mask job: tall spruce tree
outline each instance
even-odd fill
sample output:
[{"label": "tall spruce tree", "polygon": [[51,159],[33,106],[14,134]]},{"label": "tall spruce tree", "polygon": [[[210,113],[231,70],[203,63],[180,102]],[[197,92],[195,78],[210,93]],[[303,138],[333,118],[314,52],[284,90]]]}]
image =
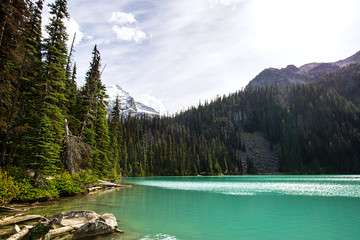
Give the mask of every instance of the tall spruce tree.
[{"label": "tall spruce tree", "polygon": [[16,129],[22,129],[22,131],[18,133],[12,144],[16,146],[16,155],[14,156],[14,160],[17,164],[26,165],[32,163],[33,155],[32,148],[35,143],[31,142],[38,126],[37,112],[42,103],[41,92],[41,84],[43,76],[43,68],[41,48],[42,32],[41,26],[42,22],[42,12],[44,0],[39,0],[34,4],[30,4],[30,17],[27,23],[26,42],[26,53],[24,57],[24,62],[21,80],[21,84],[19,87],[21,94],[19,101],[21,108],[22,115],[21,116],[16,124]]},{"label": "tall spruce tree", "polygon": [[112,169],[111,173],[115,176],[118,174],[122,173],[124,169],[124,162],[122,158],[123,150],[124,146],[123,141],[123,136],[121,122],[121,108],[120,110],[121,105],[120,100],[118,95],[117,97],[114,106],[110,114],[109,119],[109,123],[110,145],[110,150],[109,159],[111,163]]},{"label": "tall spruce tree", "polygon": [[12,1],[6,0],[0,2],[0,88],[0,154],[0,165],[4,165],[9,159],[11,155],[11,149],[14,145],[10,144],[10,136],[16,134],[14,131],[14,123],[18,121],[21,109],[18,99],[21,97],[20,89],[25,60],[26,50],[26,39],[25,32],[27,32],[27,27],[26,23],[29,17],[29,9],[28,2],[23,0],[16,0]]},{"label": "tall spruce tree", "polygon": [[66,71],[65,90],[66,106],[67,112],[66,117],[69,121],[70,129],[75,132],[77,129],[79,124],[78,120],[75,115],[76,115],[76,100],[77,94],[76,73],[76,63],[73,63],[73,55],[76,36],[76,32],[73,37],[72,44],[71,44],[68,56],[65,71]]},{"label": "tall spruce tree", "polygon": [[[53,3],[49,4],[51,17],[46,29],[48,36],[44,41],[44,74],[41,80],[41,87],[39,91],[41,95],[42,103],[37,112],[37,126],[35,126],[36,131],[33,137],[34,146],[34,165],[39,166],[38,171],[44,174],[53,174],[61,165],[60,159],[64,134],[64,117],[66,113],[66,102],[65,93],[67,52],[66,43],[68,37],[64,22],[69,16],[67,9],[67,0],[57,0]],[[51,155],[46,154],[42,148],[43,135],[44,128],[48,132],[52,132],[47,137],[46,149],[51,152]]]},{"label": "tall spruce tree", "polygon": [[100,70],[101,66],[101,60],[100,53],[95,45],[93,52],[93,58],[86,76],[85,84],[81,90],[79,101],[81,108],[78,115],[82,122],[82,125],[80,131],[80,137],[83,138],[86,143],[90,145],[92,149],[92,153],[89,166],[90,166],[95,174],[99,176],[103,176],[107,174],[110,166],[110,163],[108,158],[109,144],[109,137],[106,106],[107,102],[105,101],[106,95],[106,89],[101,80],[101,74]]}]

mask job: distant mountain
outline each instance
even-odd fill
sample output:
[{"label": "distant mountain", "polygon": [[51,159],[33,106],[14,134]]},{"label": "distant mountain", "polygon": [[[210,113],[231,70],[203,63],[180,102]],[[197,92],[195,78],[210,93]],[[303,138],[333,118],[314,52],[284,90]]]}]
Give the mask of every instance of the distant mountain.
[{"label": "distant mountain", "polygon": [[356,63],[342,68],[336,71],[326,75],[316,80],[315,84],[322,86],[328,89],[334,89],[341,95],[359,107],[360,107],[360,63]]},{"label": "distant mountain", "polygon": [[107,93],[109,97],[108,111],[111,111],[115,103],[116,97],[119,96],[121,105],[121,111],[123,116],[128,117],[129,115],[132,117],[141,117],[143,116],[152,118],[151,117],[160,115],[159,112],[152,108],[140,102],[136,102],[132,96],[118,85],[112,85],[107,87]]},{"label": "distant mountain", "polygon": [[348,65],[356,63],[360,63],[360,51],[350,57],[336,62],[326,63],[312,63],[306,64],[300,67],[299,68],[293,65],[289,65],[285,68],[278,69],[274,68],[269,68],[264,70],[260,73],[251,81],[249,83],[246,88],[255,87],[264,87],[272,85],[285,86],[296,84],[306,84],[314,81],[320,78],[329,73],[335,72],[337,70]]}]

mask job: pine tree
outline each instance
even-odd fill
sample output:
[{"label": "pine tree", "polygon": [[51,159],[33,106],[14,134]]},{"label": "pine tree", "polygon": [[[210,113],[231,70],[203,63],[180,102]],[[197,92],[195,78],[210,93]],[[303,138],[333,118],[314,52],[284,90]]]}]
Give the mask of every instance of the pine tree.
[{"label": "pine tree", "polygon": [[113,171],[117,174],[119,174],[122,172],[121,169],[122,167],[124,170],[124,163],[120,160],[122,160],[122,154],[123,142],[122,129],[120,119],[121,115],[120,108],[120,100],[118,95],[117,97],[114,106],[110,114],[109,132],[110,136],[110,150],[109,157]]},{"label": "pine tree", "polygon": [[[64,136],[64,117],[67,111],[66,106],[65,93],[66,73],[65,69],[67,56],[67,51],[66,47],[67,35],[64,23],[65,19],[69,17],[67,10],[67,0],[57,0],[53,3],[49,4],[51,17],[49,24],[45,27],[49,36],[44,41],[44,74],[40,81],[40,89],[38,89],[40,93],[41,105],[36,111],[38,124],[35,128],[35,135],[33,138],[33,143],[41,142],[43,138],[43,128],[52,133],[47,136],[47,143],[46,147],[47,151],[52,152],[50,157],[47,152],[41,151],[41,145],[36,145],[33,147],[40,147],[38,151],[32,151],[37,154],[34,159],[38,161],[36,165],[43,167],[38,170],[45,174],[53,174],[57,167],[62,165],[60,161]],[[44,163],[51,163],[53,166],[45,166]]]},{"label": "pine tree", "polygon": [[66,67],[65,70],[66,74],[65,87],[65,99],[67,100],[66,104],[66,108],[67,112],[66,117],[69,121],[70,129],[75,132],[77,132],[79,127],[80,123],[76,117],[76,100],[78,93],[77,95],[76,73],[77,75],[76,63],[73,63],[72,61],[74,49],[76,34],[75,32],[72,42],[67,59]]},{"label": "pine tree", "polygon": [[21,113],[20,105],[18,101],[21,97],[20,87],[22,83],[22,76],[26,57],[26,37],[24,33],[27,32],[27,27],[26,23],[29,17],[29,7],[26,1],[20,0],[13,1],[5,0],[0,3],[0,88],[0,154],[0,165],[4,165],[6,159],[9,160],[11,149],[14,146],[9,144],[10,140],[10,137],[14,135],[14,123],[18,120]]},{"label": "pine tree", "polygon": [[62,113],[64,113],[66,109],[65,89],[67,80],[66,77],[66,73],[67,53],[66,42],[68,38],[64,22],[69,16],[67,9],[67,0],[56,0],[54,4],[49,4],[50,8],[50,14],[52,14],[49,25],[46,26],[46,30],[49,35],[49,37],[44,40],[45,70],[44,82],[45,94],[44,98],[46,104],[57,106]]},{"label": "pine tree", "polygon": [[91,157],[91,163],[90,165],[94,173],[99,176],[103,176],[107,174],[109,169],[110,163],[108,158],[109,138],[106,107],[107,103],[105,100],[106,96],[106,87],[102,84],[100,71],[101,63],[101,57],[96,45],[94,46],[92,62],[90,64],[90,68],[86,75],[86,81],[84,86],[81,90],[78,106],[82,106],[78,114],[79,118],[83,122],[80,131],[80,137],[84,139],[85,142],[91,146],[93,153]]},{"label": "pine tree", "polygon": [[18,100],[22,110],[22,114],[17,123],[16,124],[16,128],[22,130],[13,141],[13,143],[16,147],[16,153],[14,160],[17,163],[21,164],[24,162],[31,164],[36,158],[32,157],[34,153],[32,147],[37,143],[31,142],[34,138],[33,134],[37,134],[36,130],[39,126],[38,110],[41,108],[42,102],[41,87],[43,75],[43,69],[41,47],[42,32],[41,28],[42,18],[41,14],[43,7],[43,0],[39,0],[34,5],[32,4],[30,8],[31,14],[27,26],[26,39],[27,37],[26,53],[24,57],[24,62],[21,81],[21,85],[18,86],[22,97]]}]

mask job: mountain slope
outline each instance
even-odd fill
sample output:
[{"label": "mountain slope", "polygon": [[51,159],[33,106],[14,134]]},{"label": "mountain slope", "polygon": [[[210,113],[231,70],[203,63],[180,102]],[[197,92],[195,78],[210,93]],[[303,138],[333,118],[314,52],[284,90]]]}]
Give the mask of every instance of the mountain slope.
[{"label": "mountain slope", "polygon": [[360,51],[352,56],[340,61],[328,63],[312,63],[306,64],[298,68],[294,65],[290,65],[285,68],[278,69],[274,68],[270,68],[266,69],[261,72],[251,81],[249,83],[246,88],[256,87],[264,87],[273,85],[282,86],[288,86],[294,84],[306,84],[312,82],[321,77],[329,73],[331,73],[343,67],[345,67],[355,63],[360,63]]},{"label": "mountain slope", "polygon": [[136,102],[132,96],[118,85],[112,85],[107,87],[107,93],[109,97],[108,111],[111,111],[115,103],[116,97],[118,96],[120,100],[121,106],[121,112],[122,116],[127,117],[129,116],[138,118],[143,116],[148,117],[158,116],[159,112],[152,108],[140,102]]},{"label": "mountain slope", "polygon": [[340,94],[353,103],[359,107],[360,107],[360,63],[352,64],[346,67],[344,67],[332,73],[326,75],[317,80],[315,84],[323,86],[329,89],[334,89]]}]

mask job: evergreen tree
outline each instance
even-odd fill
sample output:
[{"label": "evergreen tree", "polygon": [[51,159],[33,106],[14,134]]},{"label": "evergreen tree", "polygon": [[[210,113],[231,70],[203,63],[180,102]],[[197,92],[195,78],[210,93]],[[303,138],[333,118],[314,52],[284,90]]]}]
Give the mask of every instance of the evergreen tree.
[{"label": "evergreen tree", "polygon": [[120,100],[118,96],[117,97],[114,106],[110,114],[109,121],[110,146],[109,157],[113,171],[111,172],[116,172],[114,173],[118,174],[122,172],[124,168],[124,163],[122,160],[122,154],[123,142],[122,129],[120,119],[121,115],[120,104]]},{"label": "evergreen tree", "polygon": [[[67,10],[67,0],[57,0],[53,3],[49,4],[51,17],[50,20],[49,25],[46,26],[46,30],[49,36],[44,41],[44,56],[45,60],[44,65],[44,75],[41,79],[40,87],[39,91],[41,95],[42,102],[36,113],[38,120],[35,121],[39,124],[35,130],[35,135],[33,138],[35,143],[41,141],[43,132],[42,129],[46,126],[47,131],[51,132],[47,139],[48,143],[47,147],[48,151],[51,151],[51,159],[44,151],[33,151],[34,153],[39,152],[35,159],[42,162],[36,164],[42,167],[44,162],[52,162],[54,166],[61,166],[60,158],[64,136],[64,117],[66,113],[65,102],[66,104],[65,95],[66,72],[65,70],[67,55],[66,43],[67,39],[66,29],[64,23],[65,19],[69,17]],[[46,174],[52,174],[54,169],[54,168],[49,169],[47,167],[39,170]]]},{"label": "evergreen tree", "polygon": [[21,112],[19,101],[18,101],[21,97],[20,87],[22,84],[22,78],[27,50],[26,42],[27,22],[30,14],[29,11],[29,7],[26,1],[20,0],[12,1],[8,0],[0,2],[0,88],[0,154],[0,166],[9,163],[13,145],[10,144],[10,137],[17,133],[13,132],[15,128],[14,123],[20,118]]},{"label": "evergreen tree", "polygon": [[90,165],[94,173],[99,176],[103,176],[107,174],[110,166],[108,155],[109,142],[108,123],[106,118],[107,114],[106,109],[107,102],[105,101],[106,95],[106,91],[105,87],[102,83],[100,70],[101,64],[101,57],[96,45],[95,46],[93,52],[93,58],[86,76],[85,84],[81,90],[78,106],[82,106],[78,114],[80,120],[81,118],[82,125],[80,131],[80,137],[84,139],[85,142],[91,146],[93,154],[89,160],[91,163]]}]

